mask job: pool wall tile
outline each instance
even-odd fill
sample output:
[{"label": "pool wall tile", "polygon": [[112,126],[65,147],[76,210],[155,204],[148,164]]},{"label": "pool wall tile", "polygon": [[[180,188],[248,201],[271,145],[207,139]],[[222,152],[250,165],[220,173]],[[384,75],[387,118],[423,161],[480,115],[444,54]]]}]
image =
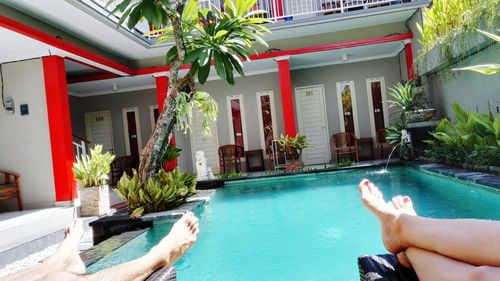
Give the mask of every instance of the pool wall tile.
[{"label": "pool wall tile", "polygon": [[433,164],[417,162],[405,162],[406,165],[411,166],[419,170],[426,171],[447,176],[458,179],[464,181],[482,185],[485,186],[500,189],[500,176],[495,175],[486,173],[472,171],[440,164]]}]

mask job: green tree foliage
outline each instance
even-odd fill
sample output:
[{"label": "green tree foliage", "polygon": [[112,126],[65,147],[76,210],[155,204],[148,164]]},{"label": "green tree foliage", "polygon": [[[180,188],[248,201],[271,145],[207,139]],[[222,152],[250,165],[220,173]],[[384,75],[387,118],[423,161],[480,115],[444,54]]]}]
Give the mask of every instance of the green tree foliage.
[{"label": "green tree foliage", "polygon": [[[119,24],[126,22],[129,28],[134,27],[139,21],[146,20],[150,26],[156,27],[161,34],[157,39],[159,43],[174,39],[174,44],[165,55],[165,63],[170,66],[168,91],[170,96],[166,101],[154,131],[143,151],[138,173],[143,184],[149,177],[153,177],[161,167],[162,160],[166,152],[168,143],[174,129],[178,126],[185,131],[189,129],[191,121],[192,111],[195,106],[199,108],[205,117],[204,126],[207,132],[209,125],[217,115],[217,106],[213,98],[206,93],[197,90],[195,82],[196,77],[201,84],[206,82],[211,70],[211,62],[213,61],[218,76],[230,84],[235,84],[234,73],[244,76],[242,60],[248,60],[254,43],[266,44],[262,39],[263,34],[270,31],[262,25],[270,21],[261,17],[266,11],[250,11],[255,4],[257,0],[224,0],[224,7],[220,10],[214,7],[210,9],[201,9],[197,0],[109,0],[108,5],[114,2],[119,3],[113,12],[122,14]],[[190,65],[189,71],[184,77],[180,78],[179,73],[181,66],[186,64]]]}]

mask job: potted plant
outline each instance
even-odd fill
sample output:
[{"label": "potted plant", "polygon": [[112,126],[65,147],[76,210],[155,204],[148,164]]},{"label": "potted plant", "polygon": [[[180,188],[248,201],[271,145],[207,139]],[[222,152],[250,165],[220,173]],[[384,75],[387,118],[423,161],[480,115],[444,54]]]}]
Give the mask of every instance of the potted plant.
[{"label": "potted plant", "polygon": [[303,149],[312,147],[306,142],[306,136],[298,133],[295,137],[291,137],[287,135],[285,136],[281,135],[278,141],[281,150],[285,155],[287,167],[286,169],[288,173],[290,171],[295,171],[299,170],[303,168],[303,164],[300,159]]},{"label": "potted plant", "polygon": [[108,176],[110,172],[110,165],[114,159],[116,157],[108,152],[104,154],[102,152],[102,145],[97,145],[94,149],[90,149],[90,157],[87,155],[82,156],[73,166],[74,175],[79,185],[81,206],[81,216],[98,216],[106,214],[110,212],[109,189],[107,184]]},{"label": "potted plant", "polygon": [[415,89],[413,81],[409,81],[404,84],[399,83],[394,87],[389,89],[389,94],[393,99],[391,103],[390,107],[397,107],[397,112],[401,113],[401,118],[405,124],[410,123],[426,122],[434,118],[435,113],[435,109],[430,109],[426,108],[427,102],[423,92]]}]

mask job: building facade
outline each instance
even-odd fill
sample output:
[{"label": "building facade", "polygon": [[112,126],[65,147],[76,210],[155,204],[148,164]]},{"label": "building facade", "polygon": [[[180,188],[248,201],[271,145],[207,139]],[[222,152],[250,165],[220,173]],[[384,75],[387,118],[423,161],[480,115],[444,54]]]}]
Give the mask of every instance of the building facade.
[{"label": "building facade", "polygon": [[[77,196],[71,169],[75,156],[75,147],[84,139],[90,141],[90,145],[101,144],[119,157],[130,155],[137,158],[150,135],[160,106],[166,95],[169,67],[162,64],[163,55],[172,43],[154,46],[154,39],[141,36],[149,27],[142,25],[133,30],[116,29],[116,19],[108,17],[102,2],[97,0],[80,0],[56,1],[57,9],[47,6],[44,1],[7,1],[0,5],[0,37],[5,44],[0,47],[4,96],[11,98],[15,103],[14,112],[0,110],[0,167],[20,172],[25,208],[37,208],[69,203]],[[257,2],[255,8],[267,10],[273,24],[268,25],[273,33],[264,37],[270,47],[258,47],[258,53],[243,65],[247,76],[237,78],[234,87],[218,79],[213,70],[207,82],[198,89],[211,93],[219,105],[219,117],[212,127],[212,136],[204,136],[201,132],[201,116],[195,112],[191,133],[176,132],[176,145],[183,150],[177,163],[182,171],[194,171],[194,152],[203,150],[213,171],[219,172],[217,148],[226,144],[238,144],[247,151],[262,150],[264,154],[271,140],[283,135],[305,134],[313,147],[304,152],[303,160],[306,165],[331,163],[331,135],[338,132],[352,132],[356,137],[376,139],[378,129],[385,128],[393,121],[386,91],[399,82],[414,78],[413,59],[419,50],[416,23],[421,21],[421,9],[429,5],[429,0],[397,1],[382,0],[362,1],[300,1],[275,0]],[[215,6],[219,1],[199,1],[202,5]],[[8,209],[16,204],[0,203],[0,209]],[[28,105],[29,112],[20,112],[19,105]]]}]

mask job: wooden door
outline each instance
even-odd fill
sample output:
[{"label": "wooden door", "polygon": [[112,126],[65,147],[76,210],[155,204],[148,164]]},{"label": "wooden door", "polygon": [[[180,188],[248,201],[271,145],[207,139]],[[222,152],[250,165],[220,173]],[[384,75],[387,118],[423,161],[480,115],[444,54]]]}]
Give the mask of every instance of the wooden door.
[{"label": "wooden door", "polygon": [[337,85],[337,94],[339,110],[339,114],[340,128],[342,132],[350,132],[359,138],[359,132],[357,114],[356,96],[355,94],[354,81],[338,82]]},{"label": "wooden door", "polygon": [[383,77],[378,78],[373,78],[367,79],[367,83],[368,103],[369,108],[371,125],[372,136],[375,140],[377,136],[376,132],[381,129],[388,127],[388,113],[386,99],[385,82]]},{"label": "wooden door", "polygon": [[137,107],[133,107],[129,108],[124,108],[123,113],[124,127],[125,135],[126,153],[133,158],[133,167],[138,167],[140,159],[140,151],[142,148],[142,144],[140,132],[139,111]]}]

